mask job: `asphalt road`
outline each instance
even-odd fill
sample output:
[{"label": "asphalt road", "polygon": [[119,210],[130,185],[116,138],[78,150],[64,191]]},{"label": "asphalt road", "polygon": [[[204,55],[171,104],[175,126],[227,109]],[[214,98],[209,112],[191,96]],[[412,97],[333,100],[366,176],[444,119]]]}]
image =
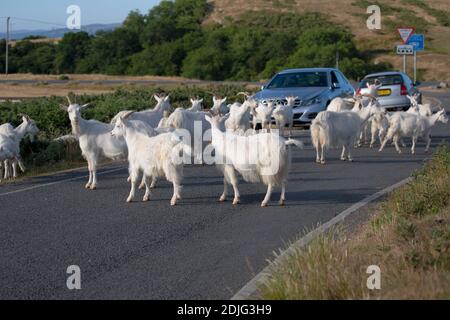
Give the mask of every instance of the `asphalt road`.
[{"label": "asphalt road", "polygon": [[[420,142],[415,157],[406,152],[398,156],[391,145],[382,153],[366,148],[354,151],[354,163],[338,161],[338,149],[329,153],[327,166],[314,164],[314,150],[294,150],[285,208],[277,206],[278,189],[273,196],[273,201],[268,208],[263,209],[259,206],[266,189],[259,185],[241,184],[241,205],[234,207],[230,202],[222,203],[217,202],[222,190],[222,177],[213,166],[193,166],[186,169],[183,198],[176,207],[170,207],[171,186],[166,182],[161,182],[153,194],[153,200],[149,202],[124,203],[129,190],[126,166],[118,164],[102,168],[97,191],[84,190],[86,170],[77,171],[32,179],[26,182],[0,186],[0,298],[45,299],[228,299],[265,266],[275,251],[296,239],[303,230],[312,228],[327,221],[363,198],[403,179],[419,168],[430,155],[423,154],[424,144]],[[66,286],[66,270],[69,265],[77,265],[81,268],[82,290],[69,291]],[[443,139],[450,140],[450,125],[439,124],[433,131],[433,148]],[[309,145],[308,131],[299,131],[299,136]],[[450,95],[445,96],[435,95],[450,107]]]}]

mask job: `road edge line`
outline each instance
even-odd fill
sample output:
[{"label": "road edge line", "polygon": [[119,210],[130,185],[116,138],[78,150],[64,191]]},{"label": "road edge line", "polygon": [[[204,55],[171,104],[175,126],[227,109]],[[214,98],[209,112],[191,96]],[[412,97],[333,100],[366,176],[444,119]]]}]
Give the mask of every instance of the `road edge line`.
[{"label": "road edge line", "polygon": [[375,200],[381,197],[406,184],[412,180],[411,176],[379,191],[365,198],[346,209],[330,220],[313,230],[291,245],[279,255],[267,266],[239,290],[230,300],[248,300],[255,299],[255,295],[258,291],[258,289],[262,284],[266,283],[269,276],[275,269],[275,266],[283,262],[293,253],[295,249],[301,248],[308,244],[313,239],[333,226],[340,222],[344,221],[346,217]]}]

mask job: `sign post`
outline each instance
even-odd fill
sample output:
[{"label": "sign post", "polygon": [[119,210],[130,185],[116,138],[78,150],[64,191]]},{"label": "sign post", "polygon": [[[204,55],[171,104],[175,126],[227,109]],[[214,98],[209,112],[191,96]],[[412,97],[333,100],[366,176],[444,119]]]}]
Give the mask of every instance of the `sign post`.
[{"label": "sign post", "polygon": [[407,45],[408,42],[410,38],[414,33],[416,28],[412,27],[400,27],[396,29],[402,40],[404,45],[398,45],[397,48],[397,54],[402,55],[403,55],[403,71],[406,75],[407,71],[407,60],[406,55],[412,55],[414,50],[412,46]]},{"label": "sign post", "polygon": [[417,81],[417,52],[424,51],[425,47],[425,38],[423,34],[414,34],[409,38],[408,43],[408,45],[412,45],[414,49],[414,83],[418,82]]},{"label": "sign post", "polygon": [[398,55],[402,55],[403,57],[403,72],[406,73],[407,71],[407,55],[413,55],[414,53],[414,49],[412,45],[397,45],[397,49],[396,47],[397,53]]}]

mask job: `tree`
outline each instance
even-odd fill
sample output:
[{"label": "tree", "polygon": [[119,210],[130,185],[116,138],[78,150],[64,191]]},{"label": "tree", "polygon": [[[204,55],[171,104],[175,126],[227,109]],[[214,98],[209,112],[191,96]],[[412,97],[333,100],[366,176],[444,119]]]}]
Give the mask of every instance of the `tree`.
[{"label": "tree", "polygon": [[55,66],[57,73],[75,73],[77,63],[86,56],[89,50],[91,39],[88,33],[84,32],[77,32],[75,33],[66,33],[63,38],[58,45],[56,55],[55,62]]},{"label": "tree", "polygon": [[221,80],[229,78],[230,64],[230,58],[225,51],[215,47],[205,46],[189,53],[183,64],[182,75],[189,78],[194,78],[208,80]]}]

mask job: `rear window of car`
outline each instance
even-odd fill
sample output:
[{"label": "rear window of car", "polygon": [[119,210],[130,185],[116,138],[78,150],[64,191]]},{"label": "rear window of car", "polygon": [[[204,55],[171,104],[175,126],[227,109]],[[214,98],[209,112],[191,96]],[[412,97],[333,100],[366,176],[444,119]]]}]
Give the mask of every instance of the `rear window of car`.
[{"label": "rear window of car", "polygon": [[383,86],[400,85],[404,83],[403,79],[401,75],[387,75],[385,76],[371,77],[363,79],[361,83],[360,84],[360,88],[365,88],[367,87],[367,83],[372,84],[374,84],[376,80],[380,81]]}]

